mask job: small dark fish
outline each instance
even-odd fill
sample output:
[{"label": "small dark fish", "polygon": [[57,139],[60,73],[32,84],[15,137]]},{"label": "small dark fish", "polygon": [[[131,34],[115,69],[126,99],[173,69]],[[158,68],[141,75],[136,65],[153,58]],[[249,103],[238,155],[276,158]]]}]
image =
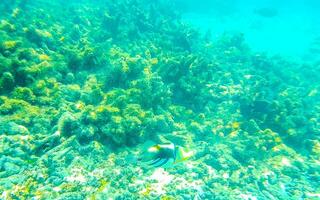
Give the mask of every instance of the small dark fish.
[{"label": "small dark fish", "polygon": [[260,9],[255,9],[254,12],[256,15],[262,16],[260,17],[271,18],[276,17],[278,14],[278,10],[274,8],[258,8]]}]

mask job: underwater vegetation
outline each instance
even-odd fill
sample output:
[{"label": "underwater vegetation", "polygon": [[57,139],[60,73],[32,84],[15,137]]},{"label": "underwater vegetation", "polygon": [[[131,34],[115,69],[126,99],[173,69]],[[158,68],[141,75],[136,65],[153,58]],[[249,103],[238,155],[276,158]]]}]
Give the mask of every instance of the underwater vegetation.
[{"label": "underwater vegetation", "polygon": [[[209,39],[181,20],[171,1],[126,0],[62,2],[58,1],[47,1],[4,0],[0,7],[0,199],[205,199],[318,199],[320,195],[320,62],[299,63],[277,56],[271,56],[251,51],[241,34],[226,34],[216,40]],[[160,142],[163,137],[179,145],[195,151],[195,155],[187,161],[169,169],[158,168],[142,165],[136,158],[146,141]]]}]

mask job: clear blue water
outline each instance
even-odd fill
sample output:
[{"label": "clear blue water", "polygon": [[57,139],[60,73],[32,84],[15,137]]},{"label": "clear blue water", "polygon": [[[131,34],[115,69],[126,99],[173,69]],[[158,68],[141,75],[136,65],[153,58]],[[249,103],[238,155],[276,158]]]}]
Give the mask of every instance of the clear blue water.
[{"label": "clear blue water", "polygon": [[[285,56],[289,56],[304,60],[313,59],[313,46],[320,37],[320,1],[312,0],[295,0],[291,1],[263,0],[259,1],[251,0],[231,0],[221,1],[217,0],[209,1],[195,1],[189,0],[183,14],[183,18],[204,32],[210,30],[215,39],[227,32],[238,32],[243,33],[247,42],[253,50],[264,52],[271,54],[280,54]],[[275,12],[274,16],[266,15],[259,13],[263,8],[267,11]]]}]

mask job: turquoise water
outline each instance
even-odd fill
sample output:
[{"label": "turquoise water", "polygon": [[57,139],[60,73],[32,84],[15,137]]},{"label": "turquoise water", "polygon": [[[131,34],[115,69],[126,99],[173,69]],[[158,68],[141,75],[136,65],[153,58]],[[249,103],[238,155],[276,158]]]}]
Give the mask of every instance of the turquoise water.
[{"label": "turquoise water", "polygon": [[2,0],[0,6],[0,199],[7,200],[57,200],[102,200],[106,199],[127,200],[145,199],[174,200],[223,200],[227,199],[256,200],[282,199],[287,200],[320,200],[320,40],[319,15],[320,3],[315,0],[296,1],[178,0],[83,0],[79,1],[11,0]]},{"label": "turquoise water", "polygon": [[318,25],[320,21],[319,10],[320,6],[318,1],[305,1],[301,0],[289,1],[276,1],[272,0],[252,1],[248,0],[244,1],[230,0],[228,1],[203,1],[197,2],[187,1],[183,14],[184,19],[197,27],[203,32],[210,30],[213,37],[216,38],[227,32],[236,32],[243,33],[247,42],[253,50],[260,52],[265,52],[271,54],[279,54],[300,59],[307,61],[314,58],[314,45],[319,41],[320,30]]}]

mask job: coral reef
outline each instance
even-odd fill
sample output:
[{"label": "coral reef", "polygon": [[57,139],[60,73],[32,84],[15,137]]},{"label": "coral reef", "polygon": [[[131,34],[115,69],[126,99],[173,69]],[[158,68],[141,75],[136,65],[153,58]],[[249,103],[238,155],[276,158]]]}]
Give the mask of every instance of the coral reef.
[{"label": "coral reef", "polygon": [[[319,197],[320,121],[320,63],[297,63],[278,56],[270,56],[250,51],[241,34],[227,34],[217,40],[208,39],[196,30],[182,21],[169,0],[157,1],[136,0],[100,1],[47,1],[5,0],[0,6],[1,19],[0,24],[0,199],[235,199],[311,199]],[[164,138],[197,151],[196,155],[189,161],[168,169],[151,169],[136,158],[146,141],[160,141]]]}]

